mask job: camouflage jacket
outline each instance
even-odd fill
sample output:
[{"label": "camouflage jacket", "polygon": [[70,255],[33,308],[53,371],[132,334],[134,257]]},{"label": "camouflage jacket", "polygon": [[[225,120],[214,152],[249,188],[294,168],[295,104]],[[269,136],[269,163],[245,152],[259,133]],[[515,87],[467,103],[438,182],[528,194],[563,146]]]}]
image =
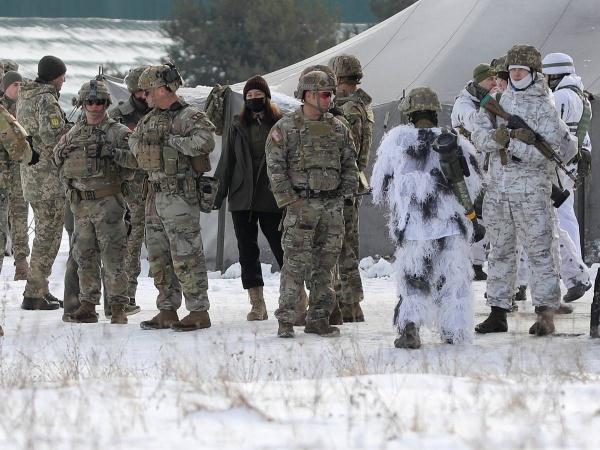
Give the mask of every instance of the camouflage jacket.
[{"label": "camouflage jacket", "polygon": [[4,191],[10,189],[12,178],[12,166],[16,163],[25,163],[30,162],[32,154],[31,149],[26,139],[26,135],[24,130],[17,122],[13,115],[8,112],[3,106],[0,106],[0,191]]},{"label": "camouflage jacket", "polygon": [[[177,173],[173,176],[179,178],[184,177],[191,169],[191,157],[207,155],[213,151],[215,143],[214,126],[208,119],[203,111],[189,105],[184,99],[181,98],[165,111],[155,107],[140,121],[130,137],[129,146],[135,158],[139,160],[144,145],[158,143],[161,149],[161,168],[147,170],[149,181],[158,181],[169,178],[165,166],[166,154],[174,155],[177,160],[175,165]],[[140,166],[137,161],[132,166],[131,161],[124,161],[128,159],[117,152],[115,159],[120,164],[126,167],[136,168]],[[158,137],[158,141],[155,143],[157,123],[160,129],[165,129]]]},{"label": "camouflage jacket", "polygon": [[299,189],[338,190],[342,194],[354,193],[358,188],[358,170],[356,164],[356,150],[349,131],[341,122],[330,113],[326,113],[318,120],[309,120],[303,114],[301,108],[279,120],[272,128],[266,143],[267,168],[274,196],[280,208],[300,198]]},{"label": "camouflage jacket", "polygon": [[[109,109],[108,114],[109,117],[118,121],[129,128],[130,130],[134,130],[139,122],[151,109],[132,95],[127,100],[121,101],[116,105]],[[128,189],[129,191],[128,198],[141,197],[143,181],[145,177],[145,172],[141,169],[136,171],[134,177],[128,184]]]},{"label": "camouflage jacket", "polygon": [[71,158],[81,158],[84,145],[89,145],[90,138],[97,142],[94,147],[92,143],[92,152],[106,143],[122,152],[129,152],[128,141],[131,131],[126,126],[106,117],[101,123],[89,126],[85,118],[79,122],[70,130],[54,149],[53,154],[53,160],[59,170],[60,175],[67,188],[74,188],[78,190],[91,191],[119,184],[131,176],[131,169],[121,169],[114,161],[107,157],[101,158],[93,156],[84,159],[88,168],[96,167],[95,174],[87,176],[66,177],[63,170],[64,164]]},{"label": "camouflage jacket", "polygon": [[350,126],[357,152],[357,166],[359,171],[364,171],[368,165],[372,142],[372,132],[374,121],[374,116],[371,105],[372,98],[361,89],[357,89],[359,90],[344,97],[336,96],[334,102],[335,106],[341,109]]},{"label": "camouflage jacket", "polygon": [[4,94],[0,99],[0,104],[14,116],[15,114],[16,116],[16,104],[17,102],[11,99]]},{"label": "camouflage jacket", "polygon": [[17,119],[33,139],[33,149],[40,154],[40,161],[34,166],[21,165],[21,173],[24,197],[27,202],[34,202],[52,200],[65,196],[64,191],[58,175],[58,170],[53,163],[52,153],[61,136],[67,132],[72,125],[67,122],[65,114],[59,106],[57,90],[51,85],[39,83],[31,80],[22,85],[17,104]]},{"label": "camouflage jacket", "polygon": [[[528,145],[513,137],[506,148],[507,164],[502,166],[499,150],[503,147],[493,139],[496,125],[486,110],[481,109],[477,115],[472,136],[473,142],[479,150],[490,153],[488,190],[510,194],[533,194],[538,193],[549,197],[551,190],[551,182],[555,177],[555,164],[548,159],[532,145]],[[559,116],[552,102],[546,82],[541,74],[537,74],[535,82],[525,90],[517,91],[510,86],[500,99],[500,104],[507,113],[520,116],[533,130],[541,135],[556,152],[559,152],[561,139]],[[506,120],[497,117],[498,125],[506,124]]]}]

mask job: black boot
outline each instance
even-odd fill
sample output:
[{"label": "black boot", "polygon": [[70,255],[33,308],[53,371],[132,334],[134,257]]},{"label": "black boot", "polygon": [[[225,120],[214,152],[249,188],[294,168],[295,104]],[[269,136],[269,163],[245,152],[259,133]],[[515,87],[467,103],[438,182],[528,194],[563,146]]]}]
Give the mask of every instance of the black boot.
[{"label": "black boot", "polygon": [[475,331],[483,334],[499,332],[507,332],[508,328],[507,321],[507,314],[509,311],[499,307],[491,306],[491,312],[489,317],[475,327]]},{"label": "black boot", "polygon": [[58,302],[50,302],[43,297],[38,298],[30,297],[24,297],[21,305],[21,309],[28,310],[52,310],[59,309],[59,305]]}]

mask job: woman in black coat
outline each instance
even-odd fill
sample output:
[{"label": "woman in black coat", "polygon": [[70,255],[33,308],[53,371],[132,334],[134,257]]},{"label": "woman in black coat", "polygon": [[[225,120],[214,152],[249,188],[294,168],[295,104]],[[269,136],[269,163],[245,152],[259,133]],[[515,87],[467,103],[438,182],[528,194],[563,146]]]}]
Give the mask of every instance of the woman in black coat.
[{"label": "woman in black coat", "polygon": [[261,76],[255,76],[246,81],[243,91],[245,102],[239,115],[235,115],[227,137],[226,146],[221,155],[215,174],[220,183],[214,209],[220,208],[224,199],[227,195],[238,246],[243,288],[248,290],[252,308],[247,316],[247,320],[267,320],[267,313],[263,293],[263,281],[260,260],[260,249],[258,243],[258,225],[259,225],[280,267],[283,263],[283,251],[281,245],[281,232],[278,228],[282,217],[282,212],[278,207],[270,188],[265,159],[265,143],[272,126],[281,118],[281,113],[277,106],[271,102],[271,93],[267,83]]}]

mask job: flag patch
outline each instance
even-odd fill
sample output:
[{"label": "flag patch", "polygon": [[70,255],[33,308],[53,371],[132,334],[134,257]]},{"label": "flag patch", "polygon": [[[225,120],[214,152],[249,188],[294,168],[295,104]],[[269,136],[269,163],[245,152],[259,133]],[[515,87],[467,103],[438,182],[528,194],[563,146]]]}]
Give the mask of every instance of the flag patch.
[{"label": "flag patch", "polygon": [[278,130],[276,129],[275,129],[271,132],[271,136],[273,140],[277,143],[281,142],[282,136]]}]

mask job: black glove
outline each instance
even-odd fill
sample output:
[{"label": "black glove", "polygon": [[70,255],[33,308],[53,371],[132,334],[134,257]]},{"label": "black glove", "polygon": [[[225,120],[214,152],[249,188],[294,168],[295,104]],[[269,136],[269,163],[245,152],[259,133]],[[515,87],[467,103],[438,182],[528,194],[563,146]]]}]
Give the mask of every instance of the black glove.
[{"label": "black glove", "polygon": [[40,154],[36,151],[32,149],[32,156],[30,161],[27,165],[32,166],[36,164],[40,161]]},{"label": "black glove", "polygon": [[99,143],[97,150],[96,157],[99,158],[105,158],[114,159],[115,154],[115,150],[113,146],[107,143],[105,143],[101,145]]}]

